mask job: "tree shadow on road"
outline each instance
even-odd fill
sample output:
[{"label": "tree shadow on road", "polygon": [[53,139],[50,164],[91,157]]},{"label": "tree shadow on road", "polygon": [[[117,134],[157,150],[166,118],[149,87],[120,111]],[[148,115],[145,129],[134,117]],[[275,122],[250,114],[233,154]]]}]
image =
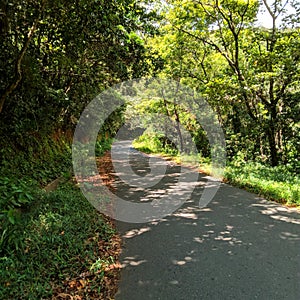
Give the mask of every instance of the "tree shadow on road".
[{"label": "tree shadow on road", "polygon": [[201,188],[195,190],[191,198],[173,214],[160,220],[144,224],[131,224],[119,222],[118,227],[122,234],[124,242],[124,249],[121,258],[123,266],[120,288],[116,299],[295,299],[299,299],[300,291],[299,283],[300,279],[300,234],[299,230],[300,216],[298,212],[265,200],[255,195],[223,184],[214,199],[206,208],[201,209],[197,206],[198,200],[201,195]]}]

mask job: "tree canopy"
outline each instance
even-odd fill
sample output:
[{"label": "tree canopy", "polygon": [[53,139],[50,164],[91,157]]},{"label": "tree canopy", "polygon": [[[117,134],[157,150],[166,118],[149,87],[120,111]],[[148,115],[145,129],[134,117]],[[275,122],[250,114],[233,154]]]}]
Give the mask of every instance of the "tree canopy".
[{"label": "tree canopy", "polygon": [[152,34],[154,28],[149,22],[153,15],[147,12],[145,6],[134,0],[118,1],[87,1],[83,0],[71,1],[58,0],[52,1],[45,0],[41,1],[32,0],[28,1],[10,1],[2,0],[0,4],[1,11],[0,78],[0,99],[1,128],[12,133],[21,133],[33,131],[50,130],[54,128],[74,125],[78,117],[88,102],[103,89],[115,83],[131,78],[146,75],[148,67],[147,55],[144,44],[143,34]]},{"label": "tree canopy", "polygon": [[[257,1],[243,0],[214,0],[202,1],[190,0],[188,1],[168,1],[163,10],[164,18],[160,31],[161,35],[155,37],[151,42],[150,47],[157,49],[164,62],[163,74],[183,82],[200,90],[218,113],[227,135],[228,151],[231,156],[240,153],[247,159],[255,159],[266,160],[274,166],[280,163],[292,160],[297,163],[299,152],[299,95],[300,35],[299,20],[293,15],[286,15],[280,23],[278,18],[285,13],[285,2],[275,0],[271,5],[264,0],[261,4]],[[261,7],[265,8],[272,20],[272,28],[258,27],[256,23],[258,12]],[[297,10],[297,3],[291,3]]]},{"label": "tree canopy", "polygon": [[[175,79],[199,91],[217,112],[226,134],[228,156],[233,157],[240,154],[244,159],[265,161],[274,166],[283,163],[299,164],[299,80],[300,52],[299,3],[295,1],[219,0],[187,0],[183,1],[169,0],[164,2],[125,0],[112,1],[94,0],[16,1],[0,0],[0,39],[0,109],[1,137],[13,136],[16,142],[25,134],[50,132],[59,128],[73,128],[81,112],[93,97],[109,86],[129,79],[147,76],[158,76]],[[260,9],[265,10],[273,22],[271,28],[263,28],[256,23]],[[106,129],[114,132],[121,123],[122,109],[111,117]],[[203,131],[190,126],[201,148]],[[287,2],[294,9],[294,13],[285,10]],[[172,117],[180,119],[180,115],[176,114]]]}]

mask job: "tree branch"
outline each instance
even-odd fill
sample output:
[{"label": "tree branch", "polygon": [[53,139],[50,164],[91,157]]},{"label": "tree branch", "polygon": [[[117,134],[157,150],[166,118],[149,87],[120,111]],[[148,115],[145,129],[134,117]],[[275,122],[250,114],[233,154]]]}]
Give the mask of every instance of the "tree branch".
[{"label": "tree branch", "polygon": [[3,110],[3,108],[5,101],[10,94],[15,90],[21,81],[22,79],[22,62],[24,58],[26,52],[31,41],[36,30],[43,10],[45,6],[46,0],[44,0],[39,10],[37,18],[34,20],[33,24],[28,33],[23,46],[19,54],[15,64],[15,77],[13,81],[5,90],[4,94],[1,96],[0,101],[0,115]]}]

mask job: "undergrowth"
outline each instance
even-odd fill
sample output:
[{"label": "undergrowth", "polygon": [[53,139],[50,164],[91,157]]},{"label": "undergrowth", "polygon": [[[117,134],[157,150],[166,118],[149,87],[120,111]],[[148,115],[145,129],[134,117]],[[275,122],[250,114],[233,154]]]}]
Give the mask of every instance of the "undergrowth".
[{"label": "undergrowth", "polygon": [[100,295],[102,282],[105,274],[105,267],[114,263],[114,256],[101,257],[99,242],[109,242],[115,233],[111,226],[91,205],[82,195],[79,190],[73,183],[69,183],[48,194],[40,192],[33,204],[27,211],[23,212],[16,224],[9,224],[14,227],[5,241],[5,247],[1,247],[0,272],[0,299],[50,299],[61,292],[68,290],[69,294],[81,295],[85,299],[92,295]]},{"label": "undergrowth", "polygon": [[0,170],[3,177],[14,178],[19,178],[27,182],[31,181],[41,186],[44,186],[52,180],[67,173],[70,173],[71,165],[71,137],[65,137],[62,135],[54,135],[42,136],[32,135],[25,138],[17,143],[16,141],[0,140],[0,143],[6,146],[0,149]]},{"label": "undergrowth", "polygon": [[[34,198],[35,191],[40,188],[44,187],[53,180],[59,177],[70,178],[72,166],[72,158],[71,147],[72,137],[66,137],[62,135],[54,135],[50,136],[33,136],[25,139],[18,143],[11,142],[7,142],[5,147],[0,150],[0,219],[7,219],[13,224],[18,214],[18,209],[26,208]],[[111,147],[112,139],[104,139],[96,142],[95,149],[96,156],[100,156]],[[27,151],[23,151],[26,147]]]},{"label": "undergrowth", "polygon": [[290,172],[285,166],[271,167],[255,162],[245,162],[241,164],[233,161],[226,167],[224,176],[227,181],[233,184],[263,196],[268,199],[274,200],[281,203],[289,205],[300,205],[300,177]]},{"label": "undergrowth", "polygon": [[[0,182],[0,225],[2,230],[8,234],[6,226],[6,220],[10,223],[14,224],[21,211],[30,206],[34,199],[37,191],[58,177],[70,178],[71,174],[71,152],[70,139],[61,135],[55,134],[48,136],[43,136],[33,135],[17,141],[11,140],[6,140],[5,147],[1,148],[0,153],[0,171],[1,175]],[[3,136],[1,142],[4,144]]]},{"label": "undergrowth", "polygon": [[[103,288],[116,276],[107,271],[114,263],[117,256],[118,246],[112,246],[112,240],[117,238],[110,222],[101,215],[97,211],[83,196],[74,183],[63,183],[58,190],[48,193],[42,189],[54,179],[65,176],[65,182],[70,181],[72,164],[71,155],[71,145],[72,139],[61,135],[53,135],[47,137],[37,136],[27,137],[18,142],[6,140],[5,147],[0,149],[0,299],[61,299],[67,295],[77,295],[84,299],[109,299],[111,290]],[[111,140],[97,142],[95,150],[97,155],[101,155],[110,148]],[[105,277],[105,285],[102,283]]]}]

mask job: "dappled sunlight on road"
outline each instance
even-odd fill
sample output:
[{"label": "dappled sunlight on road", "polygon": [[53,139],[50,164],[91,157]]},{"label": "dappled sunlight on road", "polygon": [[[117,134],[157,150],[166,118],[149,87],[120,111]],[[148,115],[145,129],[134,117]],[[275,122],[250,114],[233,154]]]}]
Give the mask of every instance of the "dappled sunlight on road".
[{"label": "dappled sunlight on road", "polygon": [[171,262],[175,265],[181,266],[187,264],[185,263],[190,263],[194,261],[194,259],[192,257],[188,256],[187,256],[182,259],[184,260],[174,260]]},{"label": "dappled sunlight on road", "polygon": [[281,232],[279,235],[280,238],[286,240],[300,240],[300,234],[295,234],[288,232]]},{"label": "dappled sunlight on road", "polygon": [[130,238],[137,236],[151,230],[151,228],[149,227],[145,227],[143,228],[137,229],[133,229],[125,233],[122,237],[127,239]]},{"label": "dappled sunlight on road", "polygon": [[127,224],[120,222],[117,226],[123,234],[124,242],[122,279],[117,299],[126,299],[128,287],[139,287],[140,293],[133,291],[129,295],[136,295],[137,300],[139,294],[147,295],[147,299],[166,299],[163,295],[172,295],[173,299],[186,299],[185,295],[191,295],[188,299],[200,299],[202,294],[207,299],[233,299],[237,293],[242,300],[244,292],[260,300],[263,294],[264,299],[284,299],[285,295],[291,294],[290,299],[297,299],[296,295],[300,295],[299,281],[300,277],[300,234],[299,229],[300,215],[297,211],[260,198],[250,193],[223,184],[213,201],[205,208],[201,209],[196,205],[202,190],[195,192],[189,200],[173,214],[162,219],[145,224]]},{"label": "dappled sunlight on road", "polygon": [[289,208],[281,206],[278,204],[270,202],[265,200],[261,200],[260,203],[255,203],[250,206],[261,208],[260,209],[260,213],[267,215],[271,218],[275,220],[278,220],[283,222],[292,223],[300,225],[300,219],[299,217],[300,213],[298,209],[294,208]]},{"label": "dappled sunlight on road", "polygon": [[129,266],[131,266],[135,267],[140,265],[148,261],[144,260],[142,260],[138,258],[138,256],[131,257],[129,256],[127,257],[125,257],[122,261],[122,265],[121,263],[122,268]]}]

